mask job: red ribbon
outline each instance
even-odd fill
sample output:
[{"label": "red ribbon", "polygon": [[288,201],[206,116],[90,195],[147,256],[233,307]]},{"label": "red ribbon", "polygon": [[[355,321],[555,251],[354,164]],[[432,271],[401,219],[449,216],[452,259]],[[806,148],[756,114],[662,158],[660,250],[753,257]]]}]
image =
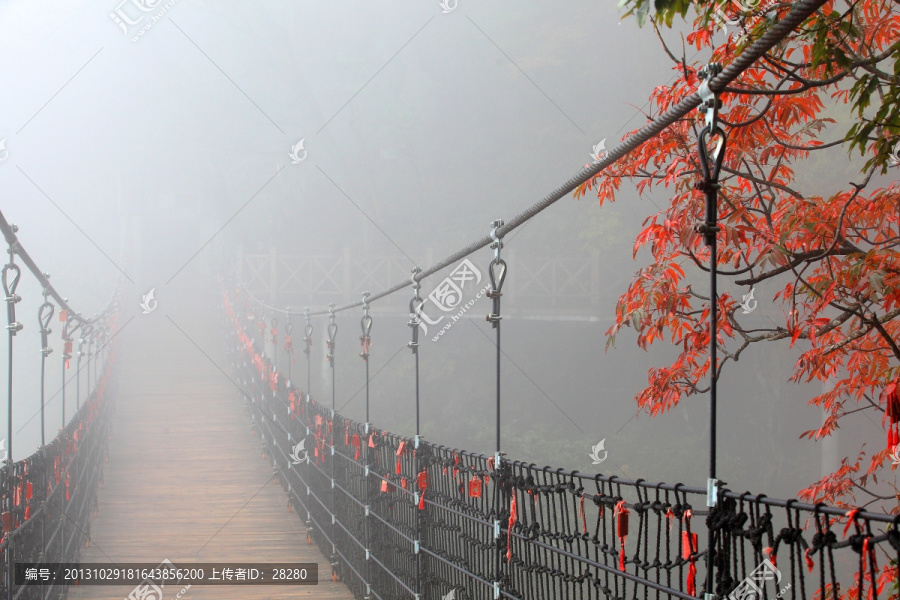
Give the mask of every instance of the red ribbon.
[{"label": "red ribbon", "polygon": [[696,580],[697,570],[695,564],[696,559],[695,554],[697,550],[698,534],[690,532],[690,519],[692,515],[692,510],[686,510],[683,517],[686,528],[682,533],[682,559],[689,560],[689,567],[686,576],[686,583],[685,588],[687,593],[692,596],[696,596]]},{"label": "red ribbon", "polygon": [[355,448],[355,453],[354,460],[358,460],[360,456],[361,450],[361,442],[360,438],[358,434],[354,434],[352,438],[351,446]]},{"label": "red ribbon", "polygon": [[620,540],[619,567],[621,571],[625,571],[625,549],[626,539],[628,532],[628,519],[629,511],[624,500],[620,500],[615,507],[614,514],[617,518],[616,533]]},{"label": "red ribbon", "polygon": [[584,509],[585,498],[583,493],[580,498],[579,513],[582,523],[583,533],[587,534],[586,522],[585,507]]},{"label": "red ribbon", "polygon": [[887,445],[889,449],[893,449],[896,445],[900,444],[900,417],[900,395],[897,388],[897,381],[896,379],[883,389],[880,400],[884,401],[885,407],[882,423],[883,425],[887,419],[888,423]]},{"label": "red ribbon", "polygon": [[417,485],[420,492],[420,497],[418,506],[419,510],[425,510],[425,492],[427,488],[428,484],[428,479],[427,472],[423,469],[417,476]]},{"label": "red ribbon", "polygon": [[512,488],[512,496],[510,506],[510,514],[508,524],[507,554],[507,560],[511,561],[512,554],[511,545],[511,536],[513,528],[517,520],[517,505],[516,492],[515,488]]},{"label": "red ribbon", "polygon": [[[869,558],[869,572],[868,577],[870,584],[869,596],[870,600],[876,600],[876,574],[878,571],[876,560],[875,548],[871,543],[872,536],[868,536],[864,539],[862,548],[863,566],[863,570],[865,570],[865,559],[867,554]],[[862,591],[860,589],[860,597]]]}]

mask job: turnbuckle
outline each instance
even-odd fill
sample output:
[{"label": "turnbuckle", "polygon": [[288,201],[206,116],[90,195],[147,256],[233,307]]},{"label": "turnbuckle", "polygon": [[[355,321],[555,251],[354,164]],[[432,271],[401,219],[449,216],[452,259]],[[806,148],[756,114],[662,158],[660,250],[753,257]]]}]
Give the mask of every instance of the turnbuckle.
[{"label": "turnbuckle", "polygon": [[414,294],[409,304],[410,319],[407,325],[412,328],[411,341],[407,343],[407,347],[415,354],[419,345],[418,338],[419,328],[421,321],[420,313],[425,301],[420,296],[420,283],[418,276],[422,270],[417,266],[412,269],[410,279],[412,283]]},{"label": "turnbuckle", "polygon": [[364,313],[361,319],[361,326],[362,334],[360,338],[362,349],[360,356],[367,362],[371,342],[370,333],[372,325],[372,318],[369,314],[369,306],[368,299],[371,294],[367,290],[363,294],[362,305]]},{"label": "turnbuckle", "polygon": [[498,234],[498,230],[504,226],[504,220],[498,219],[491,223],[492,230],[490,236],[493,241],[489,247],[494,250],[494,258],[489,267],[489,276],[492,288],[485,296],[493,300],[493,308],[492,312],[486,316],[486,321],[492,323],[492,327],[497,327],[499,322],[502,318],[500,314],[500,298],[502,294],[501,290],[506,277],[507,267],[505,262],[500,255],[503,244],[502,239]]}]

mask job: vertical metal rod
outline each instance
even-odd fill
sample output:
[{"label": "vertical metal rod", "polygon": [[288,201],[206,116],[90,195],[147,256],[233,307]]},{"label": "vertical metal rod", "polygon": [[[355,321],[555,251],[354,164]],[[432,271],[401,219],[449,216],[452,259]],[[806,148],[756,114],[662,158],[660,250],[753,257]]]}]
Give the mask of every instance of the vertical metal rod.
[{"label": "vertical metal rod", "polygon": [[[419,462],[418,457],[420,434],[420,387],[419,354],[417,346],[414,353],[416,429],[413,456],[413,487],[418,493],[422,492],[418,488]],[[415,582],[416,598],[421,598],[423,592],[421,578],[421,556],[418,547],[415,550]],[[414,536],[417,545],[421,545],[421,532],[420,513],[417,503],[413,506],[415,516],[414,523]]]},{"label": "vertical metal rod", "polygon": [[45,405],[44,407],[45,400],[45,368],[46,356],[42,354],[41,364],[40,401],[41,405],[40,409],[41,425],[41,446],[45,446]]},{"label": "vertical metal rod", "polygon": [[495,544],[495,551],[494,598],[499,599],[503,582],[502,570],[503,566],[501,527],[500,517],[502,510],[503,500],[501,496],[502,491],[500,485],[502,461],[501,448],[501,355],[501,304],[502,288],[506,274],[506,263],[501,257],[503,242],[497,231],[504,225],[503,219],[497,219],[491,223],[492,228],[491,235],[493,241],[490,246],[494,251],[494,258],[489,267],[489,274],[492,288],[488,295],[493,300],[492,313],[487,316],[487,320],[496,331],[496,449],[494,457],[494,506],[495,524],[494,528]]},{"label": "vertical metal rod", "polygon": [[[710,436],[709,459],[709,479],[714,481],[716,477],[717,386],[717,341],[717,249],[715,236],[712,236],[710,246],[710,318],[711,322],[709,351],[710,355]],[[707,551],[708,555],[707,584],[707,594],[714,594],[714,533],[712,528],[708,527]],[[717,489],[713,488],[712,493],[717,495]],[[714,206],[716,201],[714,197],[712,201]]]},{"label": "vertical metal rod", "polygon": [[66,404],[66,398],[65,394],[66,390],[66,380],[65,376],[66,370],[66,363],[67,359],[64,351],[61,368],[61,422],[60,429],[62,430],[65,426],[66,416],[65,412]]},{"label": "vertical metal rod", "polygon": [[[311,398],[311,351],[312,341],[311,337],[313,329],[310,320],[308,307],[305,308],[305,319],[306,321],[304,343],[305,345],[304,352],[306,356],[307,366],[306,406],[304,411],[306,424],[306,432],[308,437],[310,430],[309,414]],[[310,508],[311,496],[310,486],[311,480],[312,468],[308,453],[306,453],[306,523],[308,534],[308,541],[312,540],[309,538],[312,525],[311,520],[311,512]]]},{"label": "vertical metal rod", "polygon": [[330,460],[331,481],[330,496],[331,530],[332,552],[331,560],[333,572],[333,578],[337,573],[337,556],[335,532],[336,528],[335,483],[335,446],[334,442],[335,430],[336,402],[335,371],[335,339],[337,331],[337,324],[335,323],[334,304],[329,305],[330,320],[327,340],[328,358],[331,368],[331,390],[332,400],[331,413]]},{"label": "vertical metal rod", "polygon": [[12,419],[13,413],[13,338],[15,333],[10,324],[8,339],[8,405],[7,452],[6,470],[7,488],[7,509],[9,516],[9,527],[6,552],[7,564],[7,600],[13,600],[13,570],[14,566],[13,557],[13,495],[14,491],[13,474],[13,445],[12,441],[13,431]]},{"label": "vertical metal rod", "polygon": [[[369,479],[368,475],[369,465],[369,456],[367,440],[370,425],[369,402],[369,386],[370,380],[368,356],[365,356],[365,363],[366,391],[366,403],[365,438],[360,441],[365,467],[364,477],[363,481],[365,514],[364,517],[364,542],[367,555],[364,572],[368,592],[371,581],[371,571],[368,556],[370,549],[370,526],[368,513],[369,509]],[[366,599],[371,598],[370,593],[366,593]]]},{"label": "vertical metal rod", "polygon": [[[369,560],[370,550],[369,495],[369,460],[368,445],[366,441],[360,440],[360,453],[363,458],[364,465],[363,488],[363,503],[364,507],[363,526],[364,546],[365,550],[364,581],[366,588],[365,600],[371,600],[371,572]],[[370,424],[370,387],[369,352],[371,341],[370,334],[373,320],[369,314],[368,298],[370,294],[367,290],[363,295],[362,301],[363,309],[363,316],[360,321],[362,334],[360,338],[362,350],[360,356],[364,360],[365,372],[365,437],[368,437]]]},{"label": "vertical metal rod", "polygon": [[[407,344],[414,356],[415,400],[415,439],[413,455],[413,488],[418,495],[418,482],[419,470],[418,455],[420,436],[420,385],[419,362],[419,340],[420,311],[424,302],[419,295],[420,285],[418,276],[422,271],[417,265],[412,270],[411,280],[414,294],[409,304],[410,320],[407,325],[411,328],[411,341]],[[420,537],[421,531],[420,516],[417,503],[413,506],[414,516],[414,578],[415,584],[414,589],[417,600],[422,596],[420,549],[421,542]]]},{"label": "vertical metal rod", "polygon": [[[709,460],[709,477],[707,483],[707,506],[714,512],[718,499],[718,482],[716,478],[717,416],[717,242],[717,202],[719,187],[719,175],[722,167],[727,141],[726,133],[717,125],[718,111],[721,103],[716,94],[709,90],[708,81],[722,71],[721,64],[711,63],[700,71],[701,84],[698,92],[703,101],[699,108],[705,115],[705,126],[698,137],[698,150],[703,179],[695,184],[695,188],[705,193],[705,219],[698,230],[703,233],[705,245],[710,248],[710,263],[709,267],[710,283],[709,371],[710,419]],[[715,598],[715,536],[712,527],[707,528],[707,565],[705,599],[710,600]],[[708,144],[710,137],[718,137],[718,142],[714,153],[710,155]]]},{"label": "vertical metal rod", "polygon": [[[83,338],[78,339],[78,348],[76,366],[76,414],[79,407],[80,409],[80,382],[81,362],[83,353],[82,350],[82,342]],[[65,423],[63,426],[65,427]]]}]

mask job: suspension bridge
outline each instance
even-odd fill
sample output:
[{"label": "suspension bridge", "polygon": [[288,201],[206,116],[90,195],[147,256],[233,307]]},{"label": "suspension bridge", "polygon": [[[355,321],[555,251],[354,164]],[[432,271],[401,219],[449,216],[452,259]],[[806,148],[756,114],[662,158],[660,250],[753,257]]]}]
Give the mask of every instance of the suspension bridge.
[{"label": "suspension bridge", "polygon": [[[521,214],[492,223],[490,235],[357,301],[346,299],[349,275],[329,308],[292,313],[256,298],[263,283],[272,291],[292,283],[277,272],[260,282],[261,267],[221,275],[215,311],[198,310],[187,323],[159,328],[159,315],[122,320],[122,292],[94,319],[76,312],[36,265],[3,215],[0,222],[11,256],[3,271],[9,336],[7,452],[0,483],[3,535],[0,545],[0,594],[9,599],[120,598],[143,600],[170,598],[497,599],[780,598],[897,597],[896,583],[883,580],[878,563],[900,564],[898,516],[728,491],[715,476],[715,385],[711,386],[710,477],[700,485],[643,481],[526,464],[501,452],[501,322],[516,294],[503,289],[507,266],[502,238],[701,103],[709,117],[703,135],[725,135],[716,125],[716,94],[824,2],[803,0],[724,70],[711,69],[700,91],[674,107]],[[456,306],[452,288],[465,282],[463,263],[471,253],[490,244],[494,251],[487,288],[497,349],[496,452],[485,455],[433,444],[419,434],[419,334],[426,300]],[[18,281],[28,272],[39,281],[45,299],[40,311],[42,432],[45,418],[44,374],[50,357],[47,338],[57,315],[65,345],[60,367],[79,378],[78,405],[57,436],[23,459],[14,454],[12,379],[17,337],[25,329],[16,313]],[[371,304],[409,288],[410,352],[415,363],[416,433],[404,436],[382,429],[368,418]],[[366,422],[350,420],[335,410],[334,384],[330,401],[314,397],[310,389],[311,354],[324,343],[333,383],[342,373],[334,361],[338,314],[361,308],[360,354],[366,371]],[[717,164],[704,154],[704,190],[711,208],[701,229],[715,255]],[[245,580],[252,565],[283,565],[294,581],[248,585]],[[273,353],[277,348],[306,360],[306,383],[280,373]],[[440,294],[421,297],[421,279],[454,266]],[[285,318],[279,331],[264,315],[292,316],[304,325],[302,339]],[[218,582],[197,573],[199,566],[221,568]],[[715,297],[715,267],[710,280]]]}]

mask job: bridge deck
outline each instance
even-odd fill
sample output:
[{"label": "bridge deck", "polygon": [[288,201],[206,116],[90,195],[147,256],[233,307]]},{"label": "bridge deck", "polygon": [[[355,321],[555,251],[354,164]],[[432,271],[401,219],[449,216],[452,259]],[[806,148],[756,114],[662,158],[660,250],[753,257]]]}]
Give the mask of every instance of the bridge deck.
[{"label": "bridge deck", "polygon": [[[258,441],[250,432],[249,419],[241,407],[238,390],[224,373],[230,371],[209,317],[166,316],[162,301],[157,311],[149,315],[138,314],[122,330],[118,380],[117,406],[104,484],[99,497],[99,510],[92,523],[91,544],[83,550],[81,562],[160,562],[167,558],[174,563],[234,561],[255,562],[318,562],[321,582],[316,586],[220,585],[192,586],[181,598],[277,599],[284,598],[351,599],[351,594],[341,583],[331,583],[329,563],[315,546],[307,544],[305,529],[297,515],[288,511],[286,493],[270,477],[271,463],[262,458]],[[78,586],[70,588],[70,599],[124,599],[135,586]],[[181,587],[165,590],[164,600],[175,598]]]}]

